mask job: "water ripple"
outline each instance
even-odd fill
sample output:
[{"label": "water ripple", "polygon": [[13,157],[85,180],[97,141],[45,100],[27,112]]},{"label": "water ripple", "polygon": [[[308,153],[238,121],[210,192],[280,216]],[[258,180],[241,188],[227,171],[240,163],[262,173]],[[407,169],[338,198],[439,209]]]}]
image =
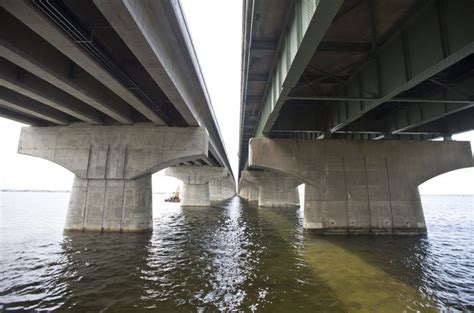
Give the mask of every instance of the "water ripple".
[{"label": "water ripple", "polygon": [[[302,211],[293,209],[258,209],[247,207],[237,197],[216,208],[181,208],[172,204],[158,204],[154,211],[154,232],[147,234],[62,233],[67,194],[41,195],[41,199],[17,198],[18,194],[6,194],[0,230],[0,310],[140,311],[153,308],[163,311],[270,311],[274,312],[305,311],[391,311],[474,310],[474,237],[473,198],[424,201],[429,236],[425,237],[315,237],[302,230]],[[35,210],[35,204],[49,200],[50,206]]]}]

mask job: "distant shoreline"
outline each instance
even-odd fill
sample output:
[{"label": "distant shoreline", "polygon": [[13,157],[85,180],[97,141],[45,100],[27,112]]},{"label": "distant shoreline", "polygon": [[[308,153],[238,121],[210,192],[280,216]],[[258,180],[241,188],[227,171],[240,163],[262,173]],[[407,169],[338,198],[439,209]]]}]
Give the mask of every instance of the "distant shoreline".
[{"label": "distant shoreline", "polygon": [[[0,193],[3,192],[24,192],[39,193],[68,193],[71,191],[69,190],[39,190],[19,189],[0,189]],[[153,194],[162,194],[166,195],[171,194],[174,192],[172,191],[168,192],[153,192]]]},{"label": "distant shoreline", "polygon": [[[5,192],[21,192],[42,193],[68,193],[71,191],[69,190],[39,190],[19,189],[0,189],[0,193]],[[423,197],[428,196],[441,196],[452,197],[469,196],[473,198],[474,194],[422,194],[419,196]],[[169,191],[171,192],[153,192],[153,194],[157,194],[168,195],[173,193],[173,191]]]},{"label": "distant shoreline", "polygon": [[71,191],[69,190],[38,190],[20,189],[1,189],[0,192],[37,192],[46,192],[63,193],[67,193]]}]

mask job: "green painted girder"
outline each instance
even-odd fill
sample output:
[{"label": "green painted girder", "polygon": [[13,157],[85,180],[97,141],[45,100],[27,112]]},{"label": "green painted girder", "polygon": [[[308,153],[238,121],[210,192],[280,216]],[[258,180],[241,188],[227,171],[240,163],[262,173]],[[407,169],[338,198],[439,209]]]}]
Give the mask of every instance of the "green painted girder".
[{"label": "green painted girder", "polygon": [[[409,130],[462,111],[470,109],[474,107],[474,98],[471,94],[474,89],[474,75],[461,81],[453,82],[448,85],[441,83],[444,86],[433,94],[428,98],[414,101],[410,100],[406,101],[402,101],[398,100],[393,102],[390,107],[384,109],[386,114],[375,119],[373,115],[369,114],[352,123],[342,131],[362,131],[375,130],[389,134],[396,134],[409,131]],[[337,131],[332,133],[334,134],[341,132]],[[439,131],[443,132],[445,130],[441,129]]]},{"label": "green painted girder", "polygon": [[[474,2],[470,0],[461,0],[449,1],[444,0],[433,2],[420,13],[414,21],[399,30],[395,36],[380,48],[377,52],[357,74],[347,84],[360,87],[346,90],[346,96],[354,98],[360,98],[371,97],[368,92],[379,95],[377,101],[340,101],[332,103],[329,119],[329,132],[333,133],[343,128],[369,111],[397,96],[402,92],[409,89],[426,80],[466,57],[474,52]],[[453,108],[452,112],[457,112],[459,108]],[[392,132],[398,130],[392,128]]]},{"label": "green painted girder", "polygon": [[446,135],[451,135],[468,131],[473,129],[474,125],[474,108],[473,108],[460,112],[455,113],[448,116],[442,120],[436,120],[430,123],[421,126],[414,129],[414,131],[421,132],[432,132],[440,129],[444,129]]},{"label": "green painted girder", "polygon": [[269,133],[273,126],[278,116],[280,110],[290,92],[296,85],[322,39],[343,2],[343,0],[296,0],[293,14],[281,38],[281,44],[277,52],[278,58],[271,76],[271,82],[270,87],[264,97],[260,118],[257,125],[255,135],[258,136]]},{"label": "green painted girder", "polygon": [[[404,132],[408,130],[446,117],[455,113],[470,109],[474,107],[474,97],[467,95],[465,96],[471,99],[464,103],[441,102],[437,103],[405,103],[399,107],[397,114],[388,115],[387,131],[391,133],[397,133]],[[456,90],[460,90],[470,92],[474,91],[474,76],[467,79],[451,85]],[[443,93],[446,98],[458,96],[459,91],[455,91],[447,89]],[[472,126],[474,129],[474,119],[472,122]]]}]

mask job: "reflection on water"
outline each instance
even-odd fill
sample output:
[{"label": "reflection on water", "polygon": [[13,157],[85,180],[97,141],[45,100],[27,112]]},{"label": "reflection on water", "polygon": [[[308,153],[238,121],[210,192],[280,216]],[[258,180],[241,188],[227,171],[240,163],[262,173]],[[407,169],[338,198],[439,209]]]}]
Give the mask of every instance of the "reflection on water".
[{"label": "reflection on water", "polygon": [[126,312],[153,309],[164,311],[230,311],[313,312],[318,311],[337,312],[352,311],[368,312],[435,311],[448,308],[473,311],[474,295],[474,238],[473,197],[424,198],[429,233],[428,237],[350,237],[318,236],[302,231],[302,210],[249,208],[237,197],[225,203],[219,208],[180,208],[175,204],[166,204],[155,198],[154,232],[146,234],[62,233],[68,194],[4,193],[1,201],[0,248],[0,310],[68,309],[79,311],[94,311],[105,310]]}]

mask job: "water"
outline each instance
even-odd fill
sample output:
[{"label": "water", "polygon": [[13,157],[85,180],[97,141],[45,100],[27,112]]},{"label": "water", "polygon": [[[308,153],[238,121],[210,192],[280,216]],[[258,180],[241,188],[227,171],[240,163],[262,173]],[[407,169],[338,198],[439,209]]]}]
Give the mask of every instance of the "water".
[{"label": "water", "polygon": [[181,209],[177,204],[166,204],[154,198],[154,232],[146,234],[62,233],[68,199],[68,193],[2,193],[0,197],[1,212],[0,235],[0,310],[54,310],[130,312],[150,310],[188,312],[241,311],[288,312],[396,312],[454,310],[474,310],[474,197],[424,197],[424,203],[429,235],[425,237],[344,237],[318,236],[302,231],[302,210],[246,208],[237,197],[223,204],[221,208]]}]

